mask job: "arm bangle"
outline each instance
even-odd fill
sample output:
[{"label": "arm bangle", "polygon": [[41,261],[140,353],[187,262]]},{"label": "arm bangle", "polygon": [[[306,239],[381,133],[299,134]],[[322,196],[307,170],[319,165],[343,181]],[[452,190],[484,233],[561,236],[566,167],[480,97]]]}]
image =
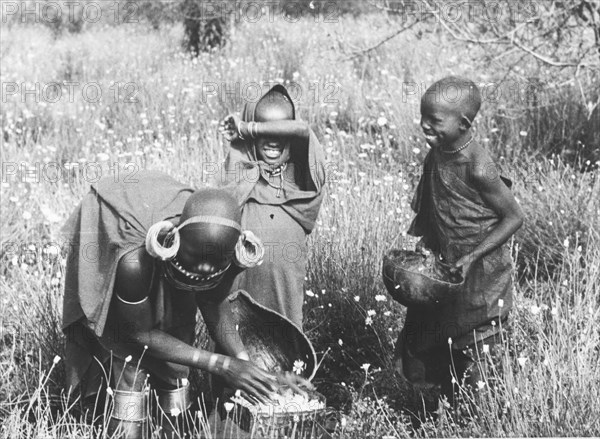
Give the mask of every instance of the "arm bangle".
[{"label": "arm bangle", "polygon": [[197,350],[196,350],[193,355],[192,360],[193,363],[196,364],[199,362],[200,358],[200,352]]},{"label": "arm bangle", "polygon": [[229,369],[230,361],[231,361],[229,357],[225,355],[224,360],[222,365],[222,369],[226,371]]},{"label": "arm bangle", "polygon": [[237,127],[238,135],[238,136],[241,140],[245,140],[245,139],[242,133],[242,124],[246,122],[241,121],[240,122]]},{"label": "arm bangle", "polygon": [[126,300],[122,298],[117,294],[116,295],[117,299],[123,303],[129,305],[138,305],[144,303],[147,299],[148,301],[149,296],[147,296],[144,298],[138,301],[133,302],[129,301]]},{"label": "arm bangle", "polygon": [[249,134],[252,139],[256,139],[257,135],[257,123],[255,122],[249,122],[248,125],[248,130]]},{"label": "arm bangle", "polygon": [[208,370],[211,371],[216,365],[218,359],[218,355],[216,354],[211,354],[211,355],[208,362]]}]

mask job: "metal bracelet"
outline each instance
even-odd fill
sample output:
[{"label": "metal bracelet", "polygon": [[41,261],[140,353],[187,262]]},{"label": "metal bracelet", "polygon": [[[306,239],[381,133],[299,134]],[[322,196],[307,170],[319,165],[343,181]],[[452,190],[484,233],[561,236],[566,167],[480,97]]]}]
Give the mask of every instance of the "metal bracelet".
[{"label": "metal bracelet", "polygon": [[218,358],[218,355],[216,354],[211,354],[211,355],[208,362],[208,370],[210,371],[216,366]]},{"label": "metal bracelet", "polygon": [[226,371],[229,369],[230,363],[231,361],[229,357],[228,356],[224,356],[223,364],[222,365],[222,369]]},{"label": "metal bracelet", "polygon": [[133,391],[113,390],[113,409],[111,417],[115,419],[130,422],[142,422],[147,420],[149,415],[149,390],[147,388],[141,391]]},{"label": "metal bracelet", "polygon": [[192,398],[190,393],[191,389],[189,384],[175,389],[166,390],[168,389],[156,389],[156,394],[158,399],[158,403],[161,409],[168,415],[175,416],[188,410],[192,403]]},{"label": "metal bracelet", "polygon": [[257,128],[257,123],[253,121],[248,123],[248,130],[249,134],[252,139],[256,139],[258,131]]},{"label": "metal bracelet", "polygon": [[[244,140],[246,140],[244,136],[242,134],[242,130],[241,128],[243,123],[246,123],[242,121],[240,121],[237,127],[238,135],[239,139]],[[247,127],[246,128],[247,130]]]}]

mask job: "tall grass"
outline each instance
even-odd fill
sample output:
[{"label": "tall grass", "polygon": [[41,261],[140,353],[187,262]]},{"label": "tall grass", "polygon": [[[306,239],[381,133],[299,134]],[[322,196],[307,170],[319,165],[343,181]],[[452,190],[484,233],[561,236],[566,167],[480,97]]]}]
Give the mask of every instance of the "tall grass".
[{"label": "tall grass", "polygon": [[[376,15],[356,18],[347,17],[334,24],[242,23],[222,52],[201,55],[195,60],[180,52],[181,28],[174,26],[152,31],[141,26],[101,27],[55,39],[47,29],[15,26],[2,34],[2,80],[30,83],[60,81],[98,82],[104,93],[100,104],[85,102],[78,88],[73,103],[63,98],[57,104],[10,97],[2,107],[2,161],[18,167],[2,169],[2,253],[0,313],[0,435],[4,437],[79,437],[90,432],[71,400],[60,397],[64,378],[61,361],[54,365],[55,355],[63,356],[60,322],[64,265],[56,243],[60,244],[59,228],[98,174],[86,174],[86,162],[105,175],[126,176],[132,168],[116,168],[115,163],[160,170],[198,187],[212,180],[203,164],[222,162],[226,149],[217,134],[217,120],[244,104],[232,95],[207,93],[207,84],[242,83],[294,80],[303,87],[298,103],[301,116],[310,122],[322,140],[330,170],[328,191],[310,246],[304,326],[323,360],[315,382],[338,410],[336,434],[343,437],[388,436],[517,436],[600,435],[600,403],[596,395],[600,386],[600,333],[595,323],[600,316],[599,182],[597,172],[581,173],[557,157],[550,160],[535,152],[555,149],[557,138],[571,143],[569,127],[581,123],[577,111],[568,112],[564,129],[550,141],[541,134],[553,121],[552,113],[535,112],[541,130],[532,132],[529,103],[512,99],[512,113],[487,101],[477,122],[477,135],[501,161],[515,183],[514,190],[527,216],[526,225],[513,241],[517,265],[516,307],[504,356],[503,385],[483,396],[480,410],[459,417],[448,408],[418,425],[410,417],[419,410],[410,387],[392,372],[392,353],[405,310],[388,297],[379,276],[383,254],[389,248],[413,245],[404,234],[412,216],[409,206],[426,148],[418,136],[418,94],[408,94],[403,82],[429,83],[448,73],[461,74],[483,82],[495,80],[496,66],[485,66],[483,49],[451,43],[438,33],[406,33],[374,52],[352,58],[339,53],[339,47],[366,47],[385,34],[386,19]],[[135,84],[138,102],[115,101],[110,81]],[[43,166],[55,162],[62,167],[56,182],[50,169]],[[335,89],[334,102],[324,102],[325,94]],[[541,79],[553,86],[552,71]],[[562,105],[577,108],[575,100]]]}]

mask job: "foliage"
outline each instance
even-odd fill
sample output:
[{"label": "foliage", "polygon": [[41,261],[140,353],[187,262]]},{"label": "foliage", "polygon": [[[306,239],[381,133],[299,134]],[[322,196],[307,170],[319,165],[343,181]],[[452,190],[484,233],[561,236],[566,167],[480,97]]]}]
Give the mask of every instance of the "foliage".
[{"label": "foliage", "polygon": [[[154,30],[139,25],[87,29],[76,36],[65,34],[55,39],[50,30],[34,26],[15,26],[2,32],[2,81],[48,84],[53,81],[97,82],[104,92],[99,102],[90,102],[77,87],[71,102],[66,92],[57,102],[9,94],[0,109],[3,148],[0,297],[0,420],[2,437],[82,437],[93,428],[83,423],[74,402],[61,397],[65,373],[55,355],[64,356],[60,320],[64,262],[61,257],[59,228],[99,173],[124,178],[138,167],[160,170],[197,187],[219,176],[208,171],[223,160],[225,148],[217,133],[218,120],[244,103],[239,95],[223,93],[222,84],[258,84],[276,80],[303,92],[296,97],[301,116],[309,121],[321,139],[330,171],[328,190],[316,230],[310,238],[310,259],[306,284],[305,327],[323,361],[315,382],[338,412],[335,433],[338,437],[467,436],[600,436],[598,389],[600,385],[600,335],[596,323],[600,315],[599,189],[596,169],[584,173],[562,160],[534,153],[545,148],[547,127],[554,125],[560,108],[575,108],[579,97],[576,84],[565,84],[555,70],[524,66],[538,71],[543,89],[561,90],[551,111],[530,115],[528,101],[504,95],[498,102],[486,100],[476,123],[477,138],[498,158],[515,184],[515,193],[528,217],[513,246],[519,269],[511,338],[506,340],[504,384],[484,398],[479,412],[460,415],[442,406],[426,419],[415,420],[423,403],[392,370],[392,353],[405,310],[389,298],[380,279],[381,255],[390,248],[413,245],[404,233],[412,216],[409,205],[426,148],[417,131],[419,91],[441,76],[459,73],[483,84],[503,79],[498,65],[487,62],[487,49],[471,43],[461,44],[418,26],[359,56],[340,55],[339,47],[372,47],[388,34],[386,14],[341,17],[336,23],[310,22],[240,23],[224,49],[191,58],[179,49],[184,30],[178,24]],[[580,124],[584,113],[566,110],[564,128],[555,132],[557,142],[570,143],[572,132],[566,128]],[[435,392],[425,398],[434,411],[437,404]],[[585,90],[593,90],[594,82],[581,76]],[[540,123],[539,135],[531,129],[535,117]]]}]

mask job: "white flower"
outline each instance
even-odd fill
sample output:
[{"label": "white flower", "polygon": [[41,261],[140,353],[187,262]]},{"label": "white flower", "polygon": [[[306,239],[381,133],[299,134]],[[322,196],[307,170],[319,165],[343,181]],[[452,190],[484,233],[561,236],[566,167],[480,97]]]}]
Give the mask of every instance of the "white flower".
[{"label": "white flower", "polygon": [[188,385],[189,384],[189,380],[186,378],[182,378],[181,382],[184,387]]},{"label": "white flower", "polygon": [[45,253],[51,256],[56,256],[58,255],[60,251],[57,246],[50,246],[45,249]]},{"label": "white flower", "polygon": [[341,347],[343,345],[343,341],[344,340],[340,339],[339,338],[338,343]]},{"label": "white flower", "polygon": [[376,311],[371,309],[367,311],[367,315],[371,317],[375,316],[376,315]]},{"label": "white flower", "polygon": [[450,337],[449,336],[448,340],[447,340],[449,345],[452,345],[452,338]]},{"label": "white flower", "polygon": [[343,416],[340,423],[342,428],[345,428],[347,424],[347,419],[344,417]]},{"label": "white flower", "polygon": [[227,413],[231,412],[234,406],[234,403],[230,402],[225,402],[224,405],[225,409]]},{"label": "white flower", "polygon": [[55,213],[48,207],[44,205],[43,205],[39,207],[46,220],[52,223],[62,222],[62,217],[59,215]]},{"label": "white flower", "polygon": [[106,391],[108,395],[113,396],[114,394],[112,389],[110,388],[112,387],[107,387]]},{"label": "white flower", "polygon": [[478,390],[482,390],[485,387],[486,383],[480,380],[480,381],[477,382],[477,384]]},{"label": "white flower", "polygon": [[363,364],[362,364],[361,368],[366,372],[364,373],[368,373],[368,371],[371,365],[369,364],[371,363],[365,363]]},{"label": "white flower", "polygon": [[128,355],[125,359],[125,363],[127,363],[131,361],[132,360],[132,356],[130,355]]},{"label": "white flower", "polygon": [[360,300],[360,296],[357,295],[355,296],[354,297],[355,302],[359,302]]},{"label": "white flower", "polygon": [[526,137],[528,134],[528,132],[523,130],[521,131],[520,131],[519,135],[523,137]]},{"label": "white flower", "polygon": [[387,301],[387,297],[384,295],[376,295],[375,298],[376,301],[379,302]]},{"label": "white flower", "polygon": [[365,325],[369,326],[372,325],[373,322],[372,317],[368,316],[369,317],[366,317],[365,321]]},{"label": "white flower", "polygon": [[416,148],[412,148],[414,149],[412,150],[414,154],[418,154],[422,151],[420,149],[415,147]]},{"label": "white flower", "polygon": [[487,354],[488,352],[489,354],[489,346],[488,344],[484,344],[483,347],[483,353]]},{"label": "white flower", "polygon": [[22,218],[25,220],[30,220],[32,218],[32,214],[30,212],[26,211],[24,213],[23,211]]},{"label": "white flower", "polygon": [[61,357],[58,355],[56,355],[53,360],[53,364],[56,364],[54,365],[58,364],[59,361],[60,363]]},{"label": "white flower", "polygon": [[310,297],[314,297],[316,295],[310,290],[306,290],[306,295]]},{"label": "white flower", "polygon": [[530,309],[532,314],[535,315],[536,315],[540,312],[541,308],[538,306],[536,305],[532,305]]},{"label": "white flower", "polygon": [[504,306],[504,301],[503,299],[499,299],[498,302],[498,307],[501,308]]},{"label": "white flower", "polygon": [[170,415],[176,417],[177,415],[178,417],[181,412],[182,411],[178,408],[172,408],[170,411]]},{"label": "white flower", "polygon": [[380,126],[385,126],[388,122],[388,120],[384,117],[382,116],[377,119],[377,124]]},{"label": "white flower", "polygon": [[295,360],[294,363],[293,368],[293,372],[299,375],[304,371],[306,367],[305,363],[301,360]]},{"label": "white flower", "polygon": [[518,360],[519,365],[522,367],[524,367],[528,360],[528,358],[526,357],[519,357]]}]

